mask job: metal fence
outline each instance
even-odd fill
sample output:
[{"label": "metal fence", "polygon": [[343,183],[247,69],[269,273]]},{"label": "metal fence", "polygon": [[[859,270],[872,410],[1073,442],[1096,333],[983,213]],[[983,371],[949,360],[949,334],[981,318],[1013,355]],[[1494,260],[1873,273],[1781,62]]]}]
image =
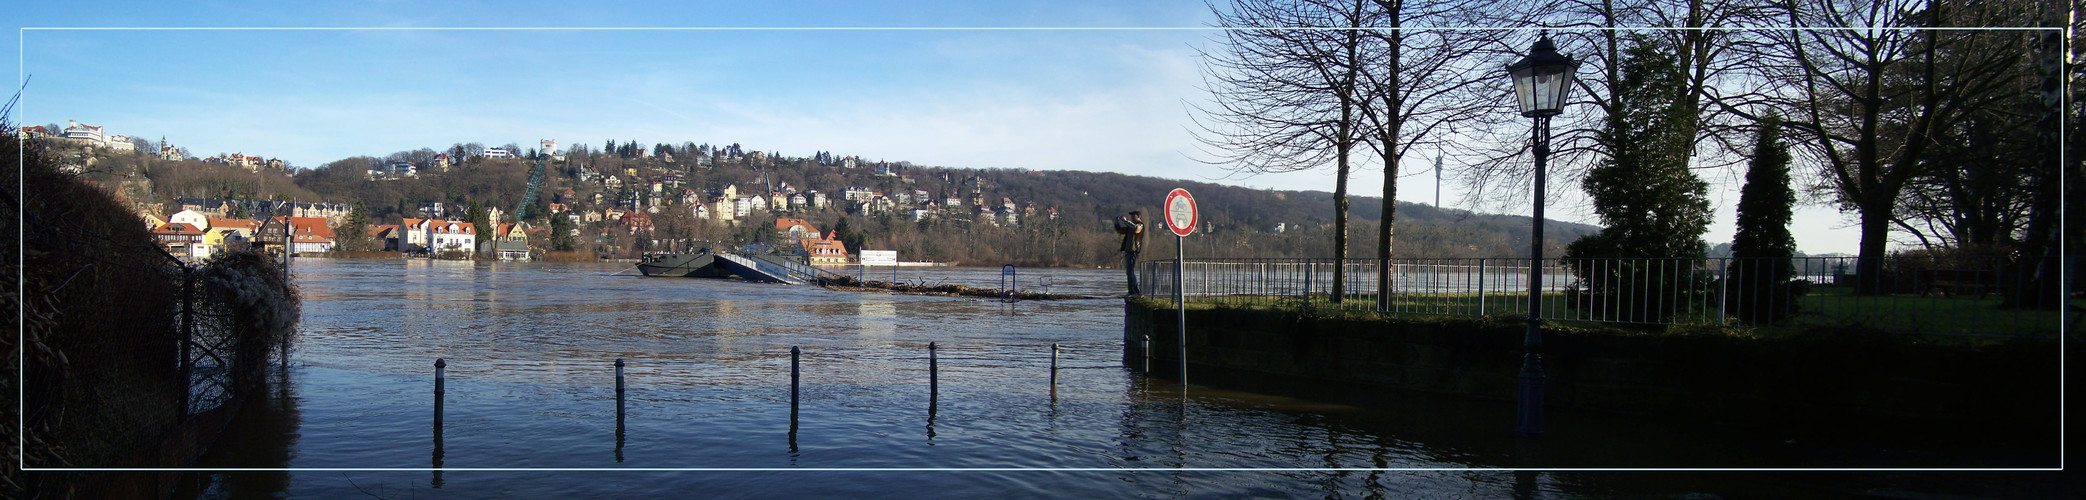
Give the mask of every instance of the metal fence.
[{"label": "metal fence", "polygon": [[[1553,321],[1641,324],[1710,324],[1784,328],[1856,326],[1898,333],[1995,336],[2052,335],[2080,315],[2075,285],[2068,277],[2075,257],[2050,267],[2036,261],[1995,258],[1892,257],[1884,259],[1871,279],[1861,279],[1855,257],[1807,257],[1788,259],[1544,259],[1541,265],[1539,318]],[[1471,258],[1463,259],[1349,259],[1339,265],[1332,259],[1189,259],[1182,267],[1187,301],[1224,306],[1363,311],[1396,314],[1459,316],[1508,315],[1526,317],[1531,282],[1528,258]],[[1139,287],[1152,297],[1169,301],[1175,294],[1174,260],[1142,262]]]}]

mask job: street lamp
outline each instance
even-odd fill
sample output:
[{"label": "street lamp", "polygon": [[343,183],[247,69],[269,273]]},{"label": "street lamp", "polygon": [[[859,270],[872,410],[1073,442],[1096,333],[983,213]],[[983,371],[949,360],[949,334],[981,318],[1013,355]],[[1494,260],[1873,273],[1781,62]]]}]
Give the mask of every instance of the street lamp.
[{"label": "street lamp", "polygon": [[1544,197],[1551,117],[1560,114],[1569,94],[1579,62],[1557,52],[1554,44],[1545,33],[1534,43],[1527,56],[1505,67],[1512,79],[1521,115],[1534,119],[1533,134],[1534,164],[1534,197],[1527,319],[1523,365],[1519,374],[1519,397],[1517,433],[1526,436],[1540,435],[1542,430],[1541,414],[1545,377],[1542,370],[1540,354],[1541,342],[1540,322]]}]

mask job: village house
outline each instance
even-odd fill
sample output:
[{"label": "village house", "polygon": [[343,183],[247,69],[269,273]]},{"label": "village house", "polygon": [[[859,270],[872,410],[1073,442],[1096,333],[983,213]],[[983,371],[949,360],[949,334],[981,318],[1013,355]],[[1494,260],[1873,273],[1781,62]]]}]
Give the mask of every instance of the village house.
[{"label": "village house", "polygon": [[529,260],[530,252],[526,227],[516,223],[499,223],[497,227],[497,231],[490,235],[491,240],[487,246],[486,251],[501,260]]},{"label": "village house", "polygon": [[470,251],[476,248],[478,234],[472,224],[463,222],[449,221],[438,221],[429,225],[430,248],[437,252],[462,251]]},{"label": "village house", "polygon": [[[253,238],[260,225],[259,221],[251,219],[235,219],[211,218],[205,223],[206,233],[204,244],[220,249],[226,249],[242,247]],[[240,241],[236,244],[227,243],[223,240],[235,235]]]},{"label": "village house", "polygon": [[205,233],[203,229],[190,224],[178,222],[172,222],[151,231],[154,239],[170,253],[176,256],[194,259],[204,259],[211,256],[210,249],[203,244]]},{"label": "village house", "polygon": [[775,223],[775,228],[783,237],[791,239],[804,239],[818,236],[820,232],[807,220],[795,218],[778,218]]},{"label": "village house", "polygon": [[717,220],[730,221],[736,219],[736,208],[737,204],[735,200],[720,197],[712,200],[710,204],[712,206],[711,213]]},{"label": "village house", "polygon": [[373,241],[380,243],[382,251],[399,251],[399,225],[385,224],[375,226],[370,228],[370,235]]},{"label": "village house", "polygon": [[186,224],[200,230],[207,230],[210,226],[208,217],[204,214],[194,210],[183,210],[168,217],[168,223],[179,223]]},{"label": "village house", "polygon": [[139,212],[138,214],[145,226],[145,229],[149,231],[158,228],[167,224],[168,222],[165,218],[150,212]]},{"label": "village house", "polygon": [[431,226],[434,221],[429,219],[406,218],[402,220],[397,249],[404,252],[413,253],[427,252],[431,247]]},{"label": "village house", "polygon": [[29,140],[59,137],[58,133],[42,126],[31,126],[18,129],[18,137],[24,139],[31,139]]},{"label": "village house", "polygon": [[846,246],[831,233],[828,234],[817,238],[798,239],[799,244],[812,265],[825,264],[844,264],[848,261]]}]

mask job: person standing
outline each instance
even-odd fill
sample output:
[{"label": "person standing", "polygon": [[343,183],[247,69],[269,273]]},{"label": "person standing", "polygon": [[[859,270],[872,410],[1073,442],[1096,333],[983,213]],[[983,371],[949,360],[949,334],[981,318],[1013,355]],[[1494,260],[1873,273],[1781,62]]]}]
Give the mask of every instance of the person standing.
[{"label": "person standing", "polygon": [[1125,256],[1125,269],[1128,282],[1128,296],[1134,296],[1141,295],[1136,274],[1137,257],[1144,247],[1145,239],[1145,225],[1142,219],[1140,211],[1133,210],[1115,221],[1116,232],[1122,235],[1120,250]]}]

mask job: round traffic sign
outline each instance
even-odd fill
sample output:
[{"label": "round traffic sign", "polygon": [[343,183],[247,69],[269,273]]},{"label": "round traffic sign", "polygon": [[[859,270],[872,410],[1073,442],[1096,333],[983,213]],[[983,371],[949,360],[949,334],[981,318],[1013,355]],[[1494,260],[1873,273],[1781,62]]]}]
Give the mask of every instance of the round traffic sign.
[{"label": "round traffic sign", "polygon": [[1199,213],[1194,200],[1187,190],[1180,188],[1175,188],[1169,193],[1165,201],[1164,207],[1165,221],[1168,228],[1178,236],[1185,237],[1192,233],[1199,220]]}]

